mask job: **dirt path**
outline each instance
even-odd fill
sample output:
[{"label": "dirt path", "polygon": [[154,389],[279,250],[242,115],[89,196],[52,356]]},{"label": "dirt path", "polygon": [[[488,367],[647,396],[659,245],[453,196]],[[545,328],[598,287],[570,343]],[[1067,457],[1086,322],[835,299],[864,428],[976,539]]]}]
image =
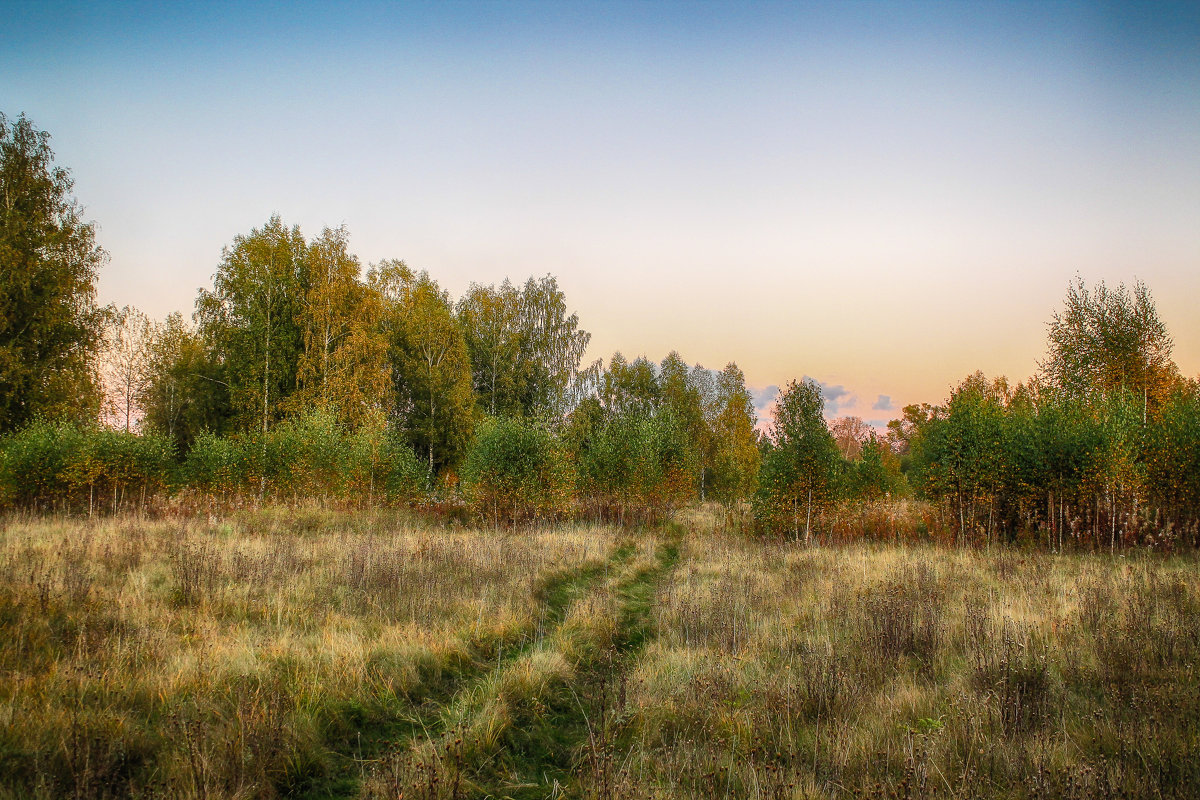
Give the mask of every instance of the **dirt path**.
[{"label": "dirt path", "polygon": [[432,717],[419,720],[418,729],[379,765],[362,786],[363,797],[468,798],[537,798],[587,795],[605,797],[611,763],[609,738],[611,713],[623,692],[624,676],[653,633],[652,610],[658,583],[674,568],[680,553],[675,535],[659,540],[652,553],[644,541],[619,544],[604,566],[583,574],[563,575],[546,583],[541,592],[545,610],[541,635],[493,663],[492,667],[465,684]]},{"label": "dirt path", "polygon": [[468,647],[469,658],[450,669],[425,677],[421,684],[422,695],[417,702],[398,700],[395,708],[386,713],[365,714],[355,721],[353,735],[331,736],[327,741],[334,758],[334,771],[318,784],[295,788],[290,796],[322,800],[360,797],[365,779],[392,755],[414,749],[445,734],[456,709],[513,664],[542,646],[547,636],[553,635],[575,602],[595,591],[623,569],[636,550],[630,542],[621,542],[615,546],[604,561],[552,572],[542,577],[532,589],[540,612],[531,624],[503,638],[474,641]]}]

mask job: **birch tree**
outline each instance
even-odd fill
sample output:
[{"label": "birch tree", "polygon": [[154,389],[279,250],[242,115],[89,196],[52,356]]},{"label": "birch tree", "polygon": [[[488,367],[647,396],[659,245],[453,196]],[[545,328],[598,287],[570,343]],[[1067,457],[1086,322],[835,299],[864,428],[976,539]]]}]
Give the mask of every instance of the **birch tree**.
[{"label": "birch tree", "polygon": [[809,378],[802,382],[792,381],[780,392],[776,402],[775,418],[762,466],[759,489],[755,499],[755,515],[765,527],[776,532],[789,531],[798,539],[802,530],[806,543],[810,541],[814,514],[833,500],[834,479],[839,453],[823,417],[824,402],[820,386]]},{"label": "birch tree", "polygon": [[140,401],[144,416],[143,425],[164,434],[174,442],[179,452],[186,452],[202,431],[218,434],[227,431],[231,415],[228,388],[222,367],[204,345],[199,333],[177,313],[172,313],[163,322],[152,325],[147,350],[147,374]]},{"label": "birch tree", "polygon": [[465,338],[453,314],[449,297],[425,271],[414,275],[400,262],[389,262],[372,270],[372,284],[377,287],[384,302],[384,329],[389,333],[389,350],[395,402],[393,417],[412,445],[425,459],[431,480],[436,472],[457,462],[468,444],[474,428],[472,376]]},{"label": "birch tree", "polygon": [[1078,277],[1069,287],[1062,311],[1055,313],[1049,325],[1047,358],[1040,366],[1042,375],[1049,383],[1069,396],[1094,402],[1102,400],[1119,391],[1126,391],[1142,398],[1143,421],[1152,409],[1165,401],[1179,381],[1177,368],[1171,358],[1173,343],[1164,323],[1160,320],[1148,287],[1142,281],[1136,281],[1132,291],[1121,284],[1112,290],[1102,281],[1090,288]]},{"label": "birch tree", "polygon": [[295,413],[305,413],[315,405],[329,409],[341,423],[353,429],[369,423],[381,425],[388,406],[391,388],[387,357],[388,342],[381,326],[382,300],[379,293],[359,280],[361,267],[357,258],[348,252],[348,234],[344,226],[335,229],[325,228],[321,236],[310,244],[307,251],[309,283],[303,308],[303,330],[304,350],[298,361],[297,374],[298,387],[289,404]]},{"label": "birch tree", "polygon": [[264,436],[272,423],[284,414],[284,402],[296,388],[298,364],[303,348],[302,308],[309,286],[305,242],[298,227],[287,228],[276,214],[261,229],[252,229],[248,235],[235,237],[233,245],[224,249],[212,291],[201,290],[197,303],[197,315],[204,338],[224,368],[232,406],[243,430],[258,429]]},{"label": "birch tree", "polygon": [[541,415],[557,421],[569,411],[576,385],[581,379],[580,364],[591,335],[579,328],[577,315],[568,313],[565,296],[552,275],[539,279],[530,278],[519,291],[507,279],[497,287],[473,284],[458,304],[457,313],[465,335],[471,360],[474,384],[481,408],[491,415]]},{"label": "birch tree", "polygon": [[717,376],[715,406],[716,412],[712,421],[713,452],[711,485],[715,498],[727,503],[751,496],[757,486],[761,457],[755,433],[756,420],[752,397],[745,384],[744,375],[736,363],[730,362]]},{"label": "birch tree", "polygon": [[105,399],[103,411],[108,423],[127,432],[138,426],[143,415],[141,403],[149,376],[149,350],[151,339],[151,322],[145,314],[130,306],[126,306],[111,315],[106,330],[101,370]]}]

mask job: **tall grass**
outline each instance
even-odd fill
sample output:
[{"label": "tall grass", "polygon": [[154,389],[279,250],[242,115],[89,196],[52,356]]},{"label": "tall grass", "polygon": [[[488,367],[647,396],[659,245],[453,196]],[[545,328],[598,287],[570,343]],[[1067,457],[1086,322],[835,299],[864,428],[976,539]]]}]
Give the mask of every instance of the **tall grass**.
[{"label": "tall grass", "polygon": [[659,635],[631,676],[631,707],[622,736],[626,794],[657,797],[727,796],[734,797],[1192,797],[1200,793],[1200,681],[1194,670],[1200,646],[1200,576],[1195,559],[1119,559],[952,550],[930,546],[903,548],[864,545],[808,550],[784,544],[756,543],[715,533],[687,540],[681,568],[661,590],[655,617]]},{"label": "tall grass", "polygon": [[404,516],[268,510],[211,523],[195,519],[8,522],[0,540],[0,797],[271,797],[331,786],[353,774],[352,758],[378,748],[402,720],[503,646],[535,635],[541,606],[535,590],[539,576],[601,558],[610,543],[607,532],[579,529],[506,537],[412,525]]},{"label": "tall grass", "polygon": [[811,547],[726,532],[736,514],[690,509],[673,528],[634,532],[574,525],[517,532],[439,526],[395,511],[356,513],[265,506],[222,517],[7,520],[0,532],[0,798],[544,797],[759,798],[915,797],[1012,798],[1196,797],[1200,791],[1200,566],[1194,557],[1120,557],[867,544]]}]

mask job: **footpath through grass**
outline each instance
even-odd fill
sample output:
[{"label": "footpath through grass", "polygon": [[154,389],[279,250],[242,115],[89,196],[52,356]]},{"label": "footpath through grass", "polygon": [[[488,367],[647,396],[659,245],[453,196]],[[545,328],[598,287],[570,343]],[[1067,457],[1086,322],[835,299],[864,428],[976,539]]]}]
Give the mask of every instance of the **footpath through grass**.
[{"label": "footpath through grass", "polygon": [[632,663],[653,634],[652,612],[658,584],[674,567],[680,554],[677,534],[663,539],[647,534],[617,547],[601,580],[555,584],[556,603],[544,636],[459,691],[420,737],[392,754],[363,785],[365,797],[473,798],[489,797],[521,799],[587,794],[611,756],[607,720],[614,697]]},{"label": "footpath through grass", "polygon": [[350,797],[383,756],[434,729],[446,704],[488,674],[522,657],[549,631],[558,629],[575,597],[604,578],[624,555],[611,528],[577,526],[512,535],[429,526],[404,517],[342,514],[313,509],[262,509],[223,519],[0,520],[0,800],[142,797],[207,798]]},{"label": "footpath through grass", "polygon": [[494,674],[525,655],[561,623],[572,602],[588,591],[606,571],[620,566],[631,555],[633,547],[623,544],[615,548],[608,561],[555,571],[537,580],[533,593],[539,604],[539,613],[534,624],[526,628],[510,630],[500,637],[471,639],[467,658],[457,663],[454,670],[437,681],[426,681],[426,692],[417,706],[400,699],[366,714],[360,706],[348,705],[337,709],[328,726],[325,742],[330,751],[333,768],[318,781],[293,787],[290,794],[304,799],[358,797],[366,767],[418,740],[438,735],[443,731],[447,706],[453,706],[458,698],[468,695]]}]

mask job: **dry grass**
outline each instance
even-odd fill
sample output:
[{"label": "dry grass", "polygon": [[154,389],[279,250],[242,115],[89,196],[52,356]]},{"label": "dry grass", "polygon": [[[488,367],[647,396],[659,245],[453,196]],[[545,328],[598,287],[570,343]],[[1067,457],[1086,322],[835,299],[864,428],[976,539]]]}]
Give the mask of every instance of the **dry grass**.
[{"label": "dry grass", "polygon": [[1195,560],[1131,559],[873,546],[813,549],[727,537],[715,532],[688,540],[675,577],[661,588],[655,614],[659,634],[631,675],[633,712],[625,722],[624,770],[629,794],[650,797],[922,797],[936,794],[957,797],[1194,797],[1200,790],[1200,687],[1195,670],[1200,650],[1200,577]]},{"label": "dry grass", "polygon": [[0,797],[270,798],[275,796],[689,798],[989,797],[1192,797],[1200,795],[1200,576],[1195,558],[1117,558],[875,545],[812,549],[726,533],[731,514],[691,509],[672,531],[626,533],[576,526],[509,534],[432,526],[388,513],[362,515],[301,509],[245,512],[223,519],[11,520],[0,530]]},{"label": "dry grass", "polygon": [[435,696],[475,665],[537,636],[542,610],[536,591],[539,580],[554,572],[601,561],[613,542],[609,531],[578,528],[513,535],[430,529],[396,517],[299,512],[258,512],[225,520],[144,522],[136,520],[11,522],[0,539],[0,796],[90,797],[166,794],[185,797],[251,797],[293,792],[330,781],[339,770],[329,751]]}]

